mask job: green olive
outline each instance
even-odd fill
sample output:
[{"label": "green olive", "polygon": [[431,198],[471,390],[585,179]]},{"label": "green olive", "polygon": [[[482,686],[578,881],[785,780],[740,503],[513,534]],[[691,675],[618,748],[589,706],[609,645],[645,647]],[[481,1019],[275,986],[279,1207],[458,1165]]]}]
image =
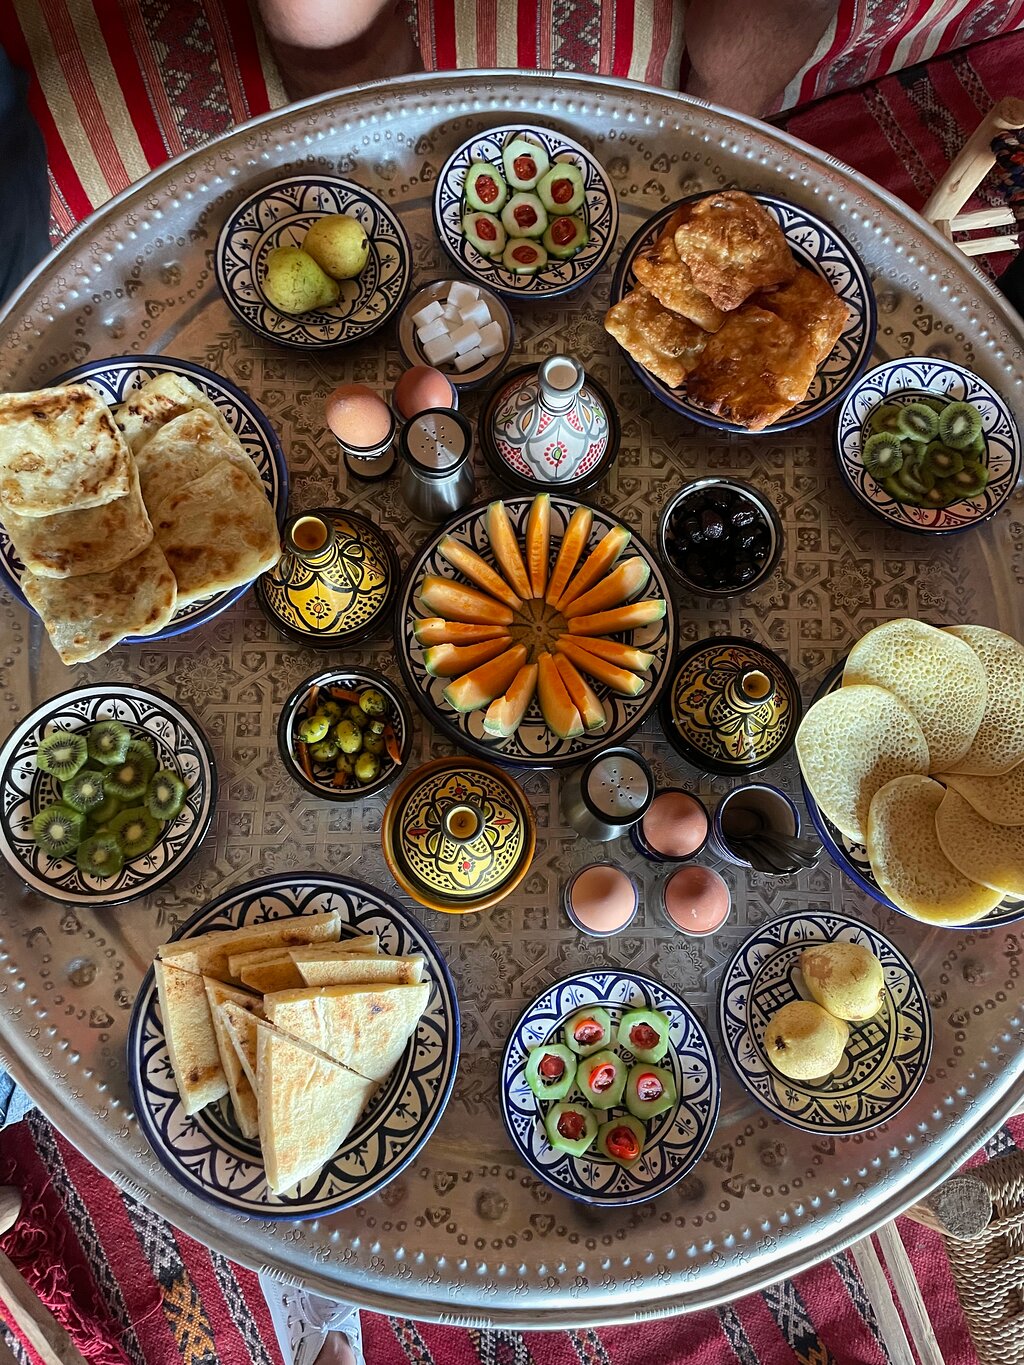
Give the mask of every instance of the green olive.
[{"label": "green olive", "polygon": [[369,734],[376,736],[384,734],[385,722],[378,720],[371,720],[367,726],[367,730]]},{"label": "green olive", "polygon": [[351,755],[342,753],[338,755],[335,761],[335,770],[339,773],[344,773],[351,777],[354,773],[355,769],[355,760]]},{"label": "green olive", "polygon": [[345,713],[344,708],[341,703],[333,699],[329,699],[320,703],[318,707],[319,713],[328,717],[332,726],[342,719]]},{"label": "green olive", "polygon": [[380,761],[376,754],[369,752],[363,752],[356,758],[354,771],[357,781],[364,785],[373,782],[378,776],[380,772]]},{"label": "green olive", "polygon": [[337,723],[333,731],[333,737],[343,754],[356,754],[362,746],[363,740],[362,732],[352,721],[343,719]]},{"label": "green olive", "polygon": [[370,688],[360,693],[359,706],[367,716],[379,717],[384,715],[387,709],[387,698],[377,689]]},{"label": "green olive", "polygon": [[310,755],[317,763],[333,763],[337,756],[339,751],[337,743],[331,736],[311,746],[309,750]]},{"label": "green olive", "polygon": [[362,746],[364,752],[373,756],[383,753],[385,746],[385,741],[383,735],[374,735],[364,734]]},{"label": "green olive", "polygon": [[307,744],[315,744],[322,740],[328,735],[330,728],[330,723],[329,719],[315,712],[312,716],[308,716],[299,722],[296,731],[298,739]]},{"label": "green olive", "polygon": [[361,729],[365,728],[368,722],[367,716],[357,704],[351,704],[344,710],[344,717],[356,725]]}]

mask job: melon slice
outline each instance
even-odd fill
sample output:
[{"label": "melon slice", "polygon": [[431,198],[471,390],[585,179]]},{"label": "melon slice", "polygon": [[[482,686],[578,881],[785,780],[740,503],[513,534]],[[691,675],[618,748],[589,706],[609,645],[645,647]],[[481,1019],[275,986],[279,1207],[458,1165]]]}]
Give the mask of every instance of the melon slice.
[{"label": "melon slice", "polygon": [[655,661],[655,656],[648,652],[603,637],[571,636],[573,643],[602,659],[624,669],[634,672],[647,672]]},{"label": "melon slice", "polygon": [[631,533],[620,524],[608,531],[571,580],[555,606],[563,613],[568,605],[594,585],[606,574],[625,549],[631,538]]},{"label": "melon slice", "polygon": [[614,634],[650,624],[663,618],[667,608],[666,599],[644,599],[644,600],[593,614],[575,617],[569,621],[569,630],[572,635],[576,634],[593,636]]},{"label": "melon slice", "polygon": [[485,592],[503,602],[515,612],[522,604],[520,599],[497,572],[471,548],[449,536],[444,536],[438,546],[439,553],[451,564]]},{"label": "melon slice", "polygon": [[622,562],[608,575],[565,607],[564,614],[567,619],[607,610],[624,602],[635,593],[646,587],[651,573],[650,565],[642,558],[634,557]]},{"label": "melon slice", "polygon": [[508,690],[526,659],[526,646],[517,643],[495,658],[465,674],[444,689],[444,697],[456,711],[467,712],[484,707]]},{"label": "melon slice", "polygon": [[426,575],[418,591],[419,600],[430,610],[438,613],[446,619],[462,622],[506,626],[512,624],[513,614],[511,609],[484,593],[439,576]]},{"label": "melon slice", "polygon": [[550,544],[550,494],[542,493],[535,496],[527,520],[525,537],[527,565],[533,597],[543,599],[548,579]]},{"label": "melon slice", "polygon": [[564,654],[578,669],[608,686],[614,691],[627,696],[635,696],[644,688],[644,679],[629,671],[618,667],[581,648],[570,637],[561,637],[557,646],[559,653]]},{"label": "melon slice", "polygon": [[529,599],[533,593],[517,541],[504,505],[500,500],[489,504],[487,516],[487,531],[492,550],[506,580],[521,599]]},{"label": "melon slice", "polygon": [[439,617],[429,617],[416,619],[413,624],[414,634],[417,642],[424,647],[443,644],[466,645],[496,639],[506,634],[505,627],[497,625],[472,624],[445,620]]},{"label": "melon slice", "polygon": [[593,524],[593,514],[590,508],[580,505],[572,514],[563,536],[557,558],[548,583],[545,598],[550,605],[554,606],[567,585],[568,580],[585,548]]},{"label": "melon slice", "polygon": [[537,688],[541,710],[547,725],[559,738],[570,739],[583,735],[584,725],[579,712],[572,700],[552,655],[544,650],[538,657],[538,677]]},{"label": "melon slice", "polygon": [[484,730],[489,734],[506,739],[515,732],[522,720],[535,693],[539,666],[533,662],[522,666],[505,694],[491,702],[483,719]]},{"label": "melon slice", "polygon": [[462,646],[445,643],[430,647],[424,653],[424,665],[429,675],[444,677],[459,677],[504,652],[512,643],[511,636],[506,634],[496,639]]},{"label": "melon slice", "polygon": [[579,712],[587,732],[605,727],[606,719],[604,709],[595,692],[564,653],[557,653],[554,660],[571,700]]}]

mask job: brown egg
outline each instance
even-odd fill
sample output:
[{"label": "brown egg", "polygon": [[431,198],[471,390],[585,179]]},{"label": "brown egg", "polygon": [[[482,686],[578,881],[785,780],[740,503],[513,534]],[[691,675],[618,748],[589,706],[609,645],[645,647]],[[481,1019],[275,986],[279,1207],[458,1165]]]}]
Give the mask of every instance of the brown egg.
[{"label": "brown egg", "polygon": [[700,803],[684,791],[672,789],[658,793],[642,820],[642,834],[655,853],[667,858],[687,858],[697,853],[707,838],[708,830],[708,817]]},{"label": "brown egg", "polygon": [[699,935],[711,933],[722,925],[728,916],[731,906],[730,892],[724,880],[713,870],[699,865],[692,865],[682,868],[673,874],[664,887],[664,906],[670,921],[684,933]]},{"label": "brown egg", "polygon": [[370,389],[361,384],[341,384],[326,399],[325,414],[327,425],[343,445],[364,449],[375,447],[387,439],[392,423],[392,415],[386,403]]},{"label": "brown egg", "polygon": [[403,418],[407,420],[428,409],[435,408],[446,408],[455,406],[453,386],[447,377],[434,367],[419,365],[406,370],[396,383],[393,394],[394,405]]},{"label": "brown egg", "polygon": [[592,934],[603,935],[614,933],[623,928],[632,920],[637,908],[637,895],[634,883],[627,874],[620,869],[607,864],[594,864],[582,870],[575,876],[568,889],[567,907],[578,922],[579,927]]}]

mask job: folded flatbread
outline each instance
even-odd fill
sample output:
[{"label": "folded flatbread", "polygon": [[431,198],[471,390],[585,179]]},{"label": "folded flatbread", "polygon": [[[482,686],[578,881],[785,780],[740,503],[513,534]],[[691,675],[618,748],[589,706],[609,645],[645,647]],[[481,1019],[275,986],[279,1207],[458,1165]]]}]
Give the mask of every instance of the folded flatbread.
[{"label": "folded flatbread", "polygon": [[811,270],[798,268],[792,281],[772,290],[766,290],[756,295],[752,302],[800,328],[808,336],[815,353],[815,364],[820,365],[830,354],[849,318],[849,310],[826,279]]},{"label": "folded flatbread", "polygon": [[716,331],[725,320],[725,314],[712,303],[708,296],[694,285],[690,269],[681,260],[675,246],[674,235],[684,215],[682,208],[670,217],[659,237],[649,251],[635,259],[633,267],[637,280],[666,308],[687,318],[706,331]]},{"label": "folded flatbread", "polygon": [[689,268],[695,287],[706,294],[717,307],[725,311],[737,309],[753,292],[793,280],[797,267],[788,244],[775,218],[752,196],[738,189],[714,192],[680,208],[674,243],[680,258]]},{"label": "folded flatbread", "polygon": [[338,954],[327,954],[316,945],[310,948],[290,950],[290,955],[305,985],[313,988],[354,983],[371,983],[416,984],[422,980],[424,960],[421,955],[398,957],[370,956],[358,953]]},{"label": "folded flatbread", "polygon": [[668,310],[643,285],[639,285],[607,311],[604,320],[605,330],[641,365],[671,387],[680,387],[697,363],[710,335],[688,319]]},{"label": "folded flatbread", "polygon": [[430,998],[431,982],[417,984],[368,986],[353,984],[295,990],[271,994],[263,998],[267,1020],[370,1079],[380,1080],[387,1076],[403,1053]]},{"label": "folded flatbread", "polygon": [[38,612],[62,661],[68,665],[93,659],[129,636],[153,634],[164,627],[174,613],[177,599],[176,579],[160,546],[154,541],[139,553],[108,572],[57,579],[25,573],[20,584],[29,604]]},{"label": "folded flatbread", "polygon": [[193,972],[197,972],[221,980],[229,979],[229,955],[259,949],[279,949],[289,946],[301,946],[317,942],[337,940],[340,932],[341,916],[338,910],[308,915],[284,916],[237,929],[215,930],[193,937],[174,940],[157,947],[158,958]]},{"label": "folded flatbread", "polygon": [[223,459],[198,478],[167,497],[158,507],[149,506],[157,542],[163,550],[177,582],[179,607],[218,592],[248,583],[276,564],[282,550],[274,512],[264,490],[256,485],[237,465]]},{"label": "folded flatbread", "polygon": [[97,507],[129,494],[132,455],[108,408],[88,385],[71,385],[32,392],[0,395],[0,509],[28,517]]},{"label": "folded flatbread", "polygon": [[232,975],[237,976],[247,987],[262,994],[300,987],[305,984],[304,979],[291,958],[287,950],[265,961],[245,964],[239,968],[232,967]]},{"label": "folded flatbread", "polygon": [[228,1090],[239,1129],[246,1138],[252,1139],[258,1136],[258,1108],[255,1090],[245,1070],[220,1006],[229,1002],[243,1012],[250,1013],[255,1017],[262,1017],[262,1003],[257,997],[207,977],[203,978],[222,1067],[228,1084]]},{"label": "folded flatbread", "polygon": [[257,1058],[257,1018],[262,1016],[262,1004],[260,1016],[230,999],[224,999],[214,1010],[232,1043],[241,1066],[255,1094]]},{"label": "folded flatbread", "polygon": [[219,1099],[228,1092],[228,1082],[223,1068],[203,977],[157,959],[153,964],[164,1031],[175,1080],[186,1114],[195,1114],[206,1105]]},{"label": "folded flatbread", "polygon": [[153,434],[139,460],[142,495],[147,506],[156,509],[173,493],[206,474],[213,466],[225,459],[239,467],[263,494],[264,488],[258,469],[235,436],[201,409],[195,409],[173,419]]},{"label": "folded flatbread", "polygon": [[200,388],[183,376],[164,372],[147,381],[127,397],[123,403],[114,409],[114,417],[133,453],[138,456],[149,440],[163,426],[186,412],[200,410],[209,415],[226,434],[233,435],[225,419],[217,407]]}]

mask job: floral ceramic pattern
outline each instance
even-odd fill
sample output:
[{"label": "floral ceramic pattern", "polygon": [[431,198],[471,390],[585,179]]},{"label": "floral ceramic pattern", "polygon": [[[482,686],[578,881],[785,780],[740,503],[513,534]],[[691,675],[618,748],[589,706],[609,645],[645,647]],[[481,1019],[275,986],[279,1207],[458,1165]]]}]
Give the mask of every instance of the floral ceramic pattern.
[{"label": "floral ceramic pattern", "polygon": [[554,485],[564,492],[577,491],[597,483],[618,451],[618,424],[610,398],[602,388],[586,377],[577,397],[565,411],[555,411],[542,403],[537,367],[528,366],[505,378],[490,399],[483,418],[485,452],[494,456],[499,477],[513,475],[517,485],[549,491]]}]

